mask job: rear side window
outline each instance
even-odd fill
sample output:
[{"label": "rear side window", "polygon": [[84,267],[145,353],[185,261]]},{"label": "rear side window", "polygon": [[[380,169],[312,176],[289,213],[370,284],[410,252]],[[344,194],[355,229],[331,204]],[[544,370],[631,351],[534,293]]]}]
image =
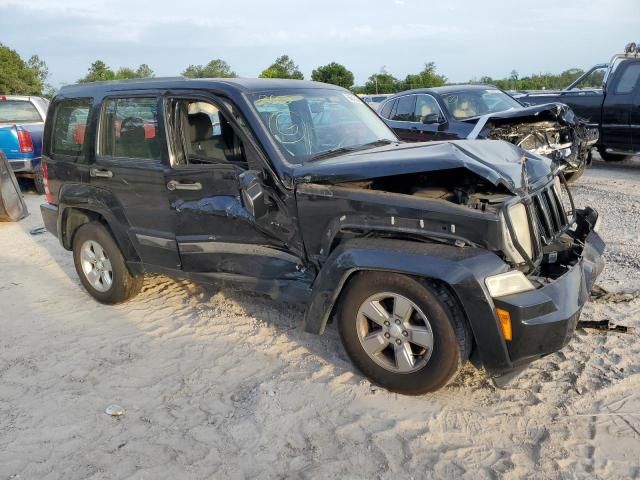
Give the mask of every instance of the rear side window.
[{"label": "rear side window", "polygon": [[37,122],[42,122],[43,120],[35,107],[31,102],[24,100],[3,100],[0,96],[0,123],[14,123]]},{"label": "rear side window", "polygon": [[397,121],[407,121],[412,122],[416,120],[414,115],[415,109],[415,105],[416,95],[408,95],[403,97],[398,100],[398,104],[395,112],[393,116],[392,120]]},{"label": "rear side window", "polygon": [[634,63],[629,65],[622,74],[615,91],[616,94],[624,94],[633,92],[635,87],[638,83],[640,76],[640,63]]},{"label": "rear side window", "polygon": [[91,106],[91,99],[74,99],[61,101],[57,104],[54,118],[53,137],[51,152],[53,154],[71,156],[76,158],[82,155],[85,138],[88,117]]},{"label": "rear side window", "polygon": [[158,130],[158,100],[154,97],[137,97],[135,98],[125,98],[107,99],[104,104],[100,127],[100,143],[99,154],[103,156],[140,159],[160,160],[160,148]]}]

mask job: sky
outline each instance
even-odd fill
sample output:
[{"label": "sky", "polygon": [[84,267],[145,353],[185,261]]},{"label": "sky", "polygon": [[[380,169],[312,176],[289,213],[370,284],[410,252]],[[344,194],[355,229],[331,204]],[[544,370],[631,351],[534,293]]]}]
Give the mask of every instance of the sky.
[{"label": "sky", "polygon": [[297,63],[307,79],[315,67],[334,61],[342,63],[355,74],[356,84],[363,84],[370,75],[384,69],[399,78],[420,71],[426,62],[435,61],[439,73],[447,76],[450,82],[463,82],[486,75],[496,78],[506,77],[514,68],[521,76],[544,72],[558,73],[572,67],[587,68],[596,63],[606,62],[630,41],[640,42],[640,0],[614,0],[586,2],[582,0],[529,0],[526,7],[517,1],[495,0],[319,0],[315,1],[253,0],[158,0],[143,2],[132,0],[0,0],[0,42],[16,50],[25,59],[36,53],[47,62],[50,73],[49,83],[56,88],[84,77],[91,62],[101,59],[114,69],[148,64],[158,76],[178,76],[189,64],[205,64],[212,59],[222,58],[242,77],[255,77],[279,55],[287,54]]}]

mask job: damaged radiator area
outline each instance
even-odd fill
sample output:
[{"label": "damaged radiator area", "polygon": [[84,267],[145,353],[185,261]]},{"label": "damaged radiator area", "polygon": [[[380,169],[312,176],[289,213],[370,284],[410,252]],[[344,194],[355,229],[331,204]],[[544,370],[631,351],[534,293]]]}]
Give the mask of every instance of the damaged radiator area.
[{"label": "damaged radiator area", "polygon": [[597,130],[583,125],[572,126],[564,125],[556,121],[543,121],[532,123],[524,123],[512,125],[506,125],[493,128],[487,138],[507,141],[538,155],[546,156],[557,161],[567,161],[572,168],[579,168],[580,164],[585,161],[592,146],[597,142],[598,136]]}]

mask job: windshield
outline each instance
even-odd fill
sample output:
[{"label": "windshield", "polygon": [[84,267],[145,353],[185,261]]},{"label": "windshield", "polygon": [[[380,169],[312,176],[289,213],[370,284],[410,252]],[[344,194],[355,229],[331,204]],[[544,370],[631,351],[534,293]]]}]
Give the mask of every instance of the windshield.
[{"label": "windshield", "polygon": [[297,89],[289,91],[264,92],[253,95],[252,101],[265,127],[290,162],[300,164],[330,156],[335,156],[359,149],[370,148],[387,143],[396,142],[397,138],[378,116],[357,97],[349,92],[329,89]]},{"label": "windshield", "polygon": [[37,122],[41,122],[43,121],[34,105],[28,101],[24,100],[0,100],[0,123],[14,123]]},{"label": "windshield", "polygon": [[508,110],[522,108],[522,105],[514,99],[500,90],[494,89],[480,90],[474,90],[443,95],[443,99],[449,111],[454,118],[460,120]]}]

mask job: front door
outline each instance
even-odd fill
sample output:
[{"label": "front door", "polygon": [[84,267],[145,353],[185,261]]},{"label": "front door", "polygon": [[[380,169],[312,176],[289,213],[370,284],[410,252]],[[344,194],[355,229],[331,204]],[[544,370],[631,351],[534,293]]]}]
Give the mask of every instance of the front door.
[{"label": "front door", "polygon": [[[164,108],[172,159],[165,179],[170,209],[176,216],[175,234],[183,271],[209,274],[240,281],[253,278],[269,281],[297,279],[304,273],[304,251],[296,228],[291,219],[296,217],[288,209],[295,206],[279,189],[256,151],[247,137],[249,133],[241,129],[234,119],[233,106],[227,101],[194,93],[166,96]],[[241,186],[244,175],[250,175],[259,180],[266,208],[258,212],[252,211],[245,203]]]},{"label": "front door", "polygon": [[446,138],[446,134],[443,132],[446,120],[437,102],[433,96],[426,94],[415,95],[416,99],[415,112],[415,118],[419,131],[418,141],[429,141],[442,140]]},{"label": "front door", "polygon": [[640,78],[640,61],[630,61],[622,64],[615,73],[615,78],[607,88],[607,93],[603,104],[602,121],[602,137],[601,142],[606,146],[607,150],[622,152],[629,152],[633,151],[631,121],[635,91]]}]

